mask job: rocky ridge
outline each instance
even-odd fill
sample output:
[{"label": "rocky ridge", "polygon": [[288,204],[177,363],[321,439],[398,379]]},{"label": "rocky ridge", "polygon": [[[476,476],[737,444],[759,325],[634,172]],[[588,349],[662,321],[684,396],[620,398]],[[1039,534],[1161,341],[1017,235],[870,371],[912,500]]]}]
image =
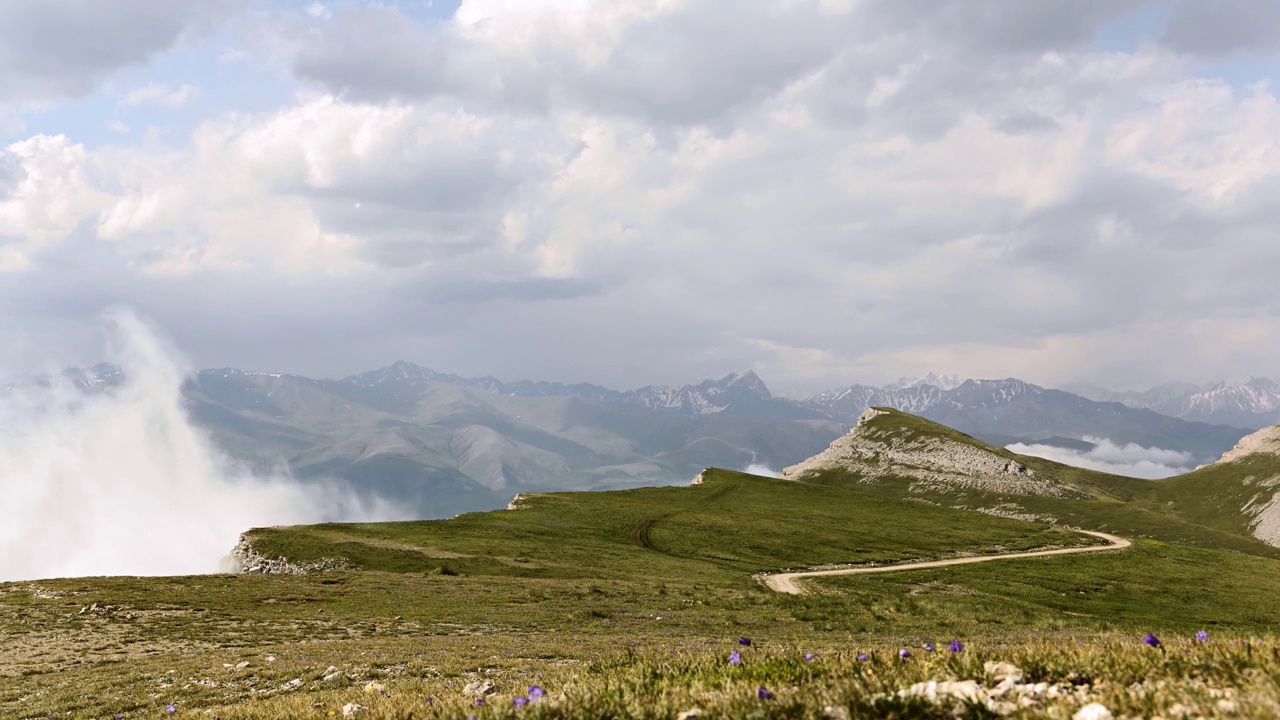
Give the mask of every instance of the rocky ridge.
[{"label": "rocky ridge", "polygon": [[247,533],[240,536],[239,540],[228,559],[229,570],[236,573],[255,574],[276,574],[299,575],[319,572],[351,569],[349,562],[344,558],[325,558],[317,562],[299,564],[290,562],[286,557],[269,558],[262,555],[253,547],[252,540]]},{"label": "rocky ridge", "polygon": [[[1280,473],[1266,478],[1261,478],[1251,475],[1244,479],[1244,484],[1255,486],[1258,490],[1240,510],[1247,517],[1252,517],[1251,528],[1253,535],[1263,542],[1280,548],[1280,488]],[[1224,454],[1219,463],[1238,462],[1259,454],[1280,456],[1280,426],[1272,426],[1242,438],[1233,449]],[[1269,493],[1271,498],[1264,499]]]},{"label": "rocky ridge", "polygon": [[835,441],[822,453],[783,470],[782,478],[795,479],[812,472],[830,469],[848,469],[860,472],[863,482],[872,483],[885,476],[914,478],[913,489],[945,489],[968,488],[1016,494],[1055,497],[1075,497],[1081,495],[1078,491],[1037,476],[1033,470],[1020,463],[980,447],[937,436],[907,436],[879,426],[879,418],[893,415],[894,411],[871,408],[862,413],[852,431]]}]

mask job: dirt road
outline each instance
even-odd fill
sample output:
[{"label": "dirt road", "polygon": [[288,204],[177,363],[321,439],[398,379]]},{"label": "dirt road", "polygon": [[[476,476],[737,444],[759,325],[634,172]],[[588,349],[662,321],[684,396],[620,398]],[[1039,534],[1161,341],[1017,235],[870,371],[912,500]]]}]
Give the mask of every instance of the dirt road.
[{"label": "dirt road", "polygon": [[1112,544],[1104,546],[1095,546],[968,557],[934,561],[911,562],[892,565],[776,574],[765,577],[764,581],[769,588],[778,592],[797,595],[805,593],[794,581],[802,578],[823,576],[867,574],[925,569],[993,561],[1106,551],[1124,549],[1131,545],[1130,541],[1107,533],[1079,530],[1079,532],[1104,539]]}]

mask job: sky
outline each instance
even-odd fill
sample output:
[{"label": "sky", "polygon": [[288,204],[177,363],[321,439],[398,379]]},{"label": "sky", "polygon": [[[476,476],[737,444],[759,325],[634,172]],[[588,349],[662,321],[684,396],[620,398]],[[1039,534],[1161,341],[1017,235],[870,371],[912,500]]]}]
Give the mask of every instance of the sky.
[{"label": "sky", "polygon": [[339,377],[406,359],[447,373],[636,386],[693,382],[751,368],[782,395],[938,373],[1129,389],[1280,373],[1280,241],[1280,110],[1273,81],[1280,64],[1280,4],[1267,1],[993,0],[438,0],[298,2],[283,0],[4,0],[0,23],[0,374],[102,360],[105,315],[129,306],[159,329],[194,364]]}]

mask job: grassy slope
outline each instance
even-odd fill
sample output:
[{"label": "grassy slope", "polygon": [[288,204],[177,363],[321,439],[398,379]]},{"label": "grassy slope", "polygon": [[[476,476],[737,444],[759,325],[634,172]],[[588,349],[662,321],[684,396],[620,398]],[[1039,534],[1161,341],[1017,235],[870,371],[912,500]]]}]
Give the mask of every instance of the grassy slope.
[{"label": "grassy slope", "polygon": [[752,573],[832,563],[891,562],[964,553],[989,553],[1054,545],[1094,545],[1096,540],[1057,528],[825,487],[723,471],[710,471],[702,485],[594,493],[535,494],[522,499],[520,510],[469,514],[445,521],[326,525],[256,530],[249,534],[259,553],[306,562],[337,556],[364,570],[545,578],[648,579],[658,581],[690,581],[734,587],[750,586]]},{"label": "grassy slope", "polygon": [[[315,526],[254,531],[259,550],[304,561],[343,555],[367,571],[300,576],[211,576],[188,578],[97,578],[0,585],[0,717],[69,712],[76,716],[158,717],[168,701],[193,714],[254,718],[325,717],[353,700],[374,707],[380,717],[464,716],[471,711],[461,686],[482,676],[499,682],[500,693],[481,716],[510,716],[512,692],[536,681],[561,697],[525,716],[669,717],[694,705],[732,716],[812,717],[832,701],[858,713],[931,716],[925,705],[887,706],[876,695],[925,679],[980,677],[982,659],[1013,660],[1051,683],[1075,671],[1106,679],[1090,686],[1089,697],[1139,716],[1185,701],[1202,713],[1226,715],[1209,690],[1229,687],[1248,694],[1235,709],[1259,718],[1275,712],[1280,672],[1280,647],[1274,640],[1150,654],[1133,639],[1149,630],[1184,637],[1202,627],[1225,636],[1269,635],[1280,622],[1280,563],[1225,521],[1190,521],[1142,481],[1098,475],[1026,457],[1021,462],[1093,493],[1095,500],[1053,501],[1044,511],[1091,525],[1186,541],[1186,545],[1144,540],[1126,552],[1011,561],[873,577],[812,580],[816,593],[798,598],[771,593],[750,580],[752,572],[835,562],[893,560],[1081,541],[1049,527],[898,499],[911,493],[905,480],[862,485],[854,475],[821,478],[828,485],[810,485],[714,471],[703,485],[610,493],[534,495],[522,510],[472,514],[437,522]],[[965,638],[973,655],[875,664],[872,674],[850,657],[855,648],[894,649],[952,637]],[[723,660],[740,634],[756,640],[744,666],[731,669]],[[969,496],[921,499],[985,507],[1011,498]],[[776,704],[754,700],[754,689],[765,683],[779,693]],[[935,433],[935,429],[906,415],[907,432]],[[389,696],[360,690],[371,679],[387,684]],[[1124,690],[1143,680],[1154,684],[1145,695]],[[798,652],[819,652],[821,665],[803,663]],[[1189,500],[1197,486],[1169,484]],[[1068,717],[1083,699],[1060,700]],[[93,603],[112,608],[104,612],[79,612]],[[342,676],[322,680],[331,664]]]},{"label": "grassy slope", "polygon": [[1280,549],[1262,543],[1250,535],[1248,519],[1239,510],[1260,488],[1242,483],[1246,477],[1268,478],[1280,473],[1280,460],[1269,456],[1256,456],[1241,462],[1206,467],[1196,472],[1162,480],[1142,480],[1071,467],[1040,458],[1018,455],[1004,448],[991,446],[967,435],[910,414],[886,409],[889,413],[874,419],[867,435],[874,439],[902,438],[907,442],[938,437],[977,447],[1028,466],[1040,476],[1081,490],[1089,499],[1059,499],[971,490],[942,492],[914,487],[911,478],[883,478],[875,483],[866,483],[858,469],[821,471],[804,477],[804,481],[834,487],[842,487],[886,497],[911,498],[953,507],[1003,509],[1045,517],[1067,525],[1209,548],[1225,548],[1280,559]]}]

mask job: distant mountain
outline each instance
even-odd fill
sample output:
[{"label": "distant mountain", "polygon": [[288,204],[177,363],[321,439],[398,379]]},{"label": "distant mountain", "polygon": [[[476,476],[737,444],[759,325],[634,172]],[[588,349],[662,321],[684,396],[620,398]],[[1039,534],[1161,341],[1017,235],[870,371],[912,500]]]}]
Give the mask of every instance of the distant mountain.
[{"label": "distant mountain", "polygon": [[1266,378],[1252,378],[1243,382],[1222,382],[1209,386],[1198,386],[1187,383],[1170,383],[1142,392],[1114,392],[1094,387],[1080,388],[1080,393],[1092,399],[1119,402],[1131,407],[1150,409],[1163,414],[1191,421],[1231,425],[1255,430],[1280,423],[1280,383]]},{"label": "distant mountain", "polygon": [[505,383],[493,378],[463,378],[402,362],[337,381],[226,369],[199,371],[184,389],[196,421],[233,455],[263,469],[286,463],[300,479],[336,478],[356,489],[410,505],[425,517],[502,506],[518,491],[605,489],[686,482],[707,466],[744,467],[753,461],[779,468],[815,453],[846,429],[843,423],[775,397],[753,372],[679,388],[650,387],[624,393],[593,385],[526,382]]},{"label": "distant mountain", "polygon": [[951,390],[964,383],[965,379],[957,375],[939,375],[931,372],[921,378],[913,379],[904,377],[893,383],[883,386],[885,390],[904,389],[922,385],[929,385],[944,390]]},{"label": "distant mountain", "polygon": [[1112,402],[1096,402],[1064,391],[1048,389],[1012,378],[1001,380],[967,380],[949,391],[927,385],[890,389],[857,385],[816,395],[801,401],[804,406],[827,413],[831,417],[853,423],[867,407],[884,406],[912,413],[993,442],[1038,441],[1053,438],[1082,440],[1085,436],[1104,437],[1121,444],[1133,443],[1191,453],[1198,462],[1210,462],[1248,433],[1247,429],[1184,420]]},{"label": "distant mountain", "polygon": [[[1100,402],[1015,380],[963,380],[933,375],[879,387],[855,385],[798,400],[775,397],[753,371],[678,387],[653,386],[623,391],[592,385],[461,377],[403,361],[336,381],[225,368],[198,371],[182,388],[193,418],[230,455],[262,471],[285,467],[302,480],[336,479],[354,489],[405,503],[424,517],[502,506],[518,491],[603,489],[686,482],[706,466],[741,468],[752,462],[780,468],[814,455],[847,430],[869,406],[885,406],[916,414],[995,443],[1036,442],[1087,450],[1086,436],[1188,452],[1200,463],[1213,461],[1245,434],[1247,430],[1188,421],[1111,402]],[[103,392],[126,380],[118,368],[101,364],[90,369],[65,371],[62,376],[87,392]]]}]

